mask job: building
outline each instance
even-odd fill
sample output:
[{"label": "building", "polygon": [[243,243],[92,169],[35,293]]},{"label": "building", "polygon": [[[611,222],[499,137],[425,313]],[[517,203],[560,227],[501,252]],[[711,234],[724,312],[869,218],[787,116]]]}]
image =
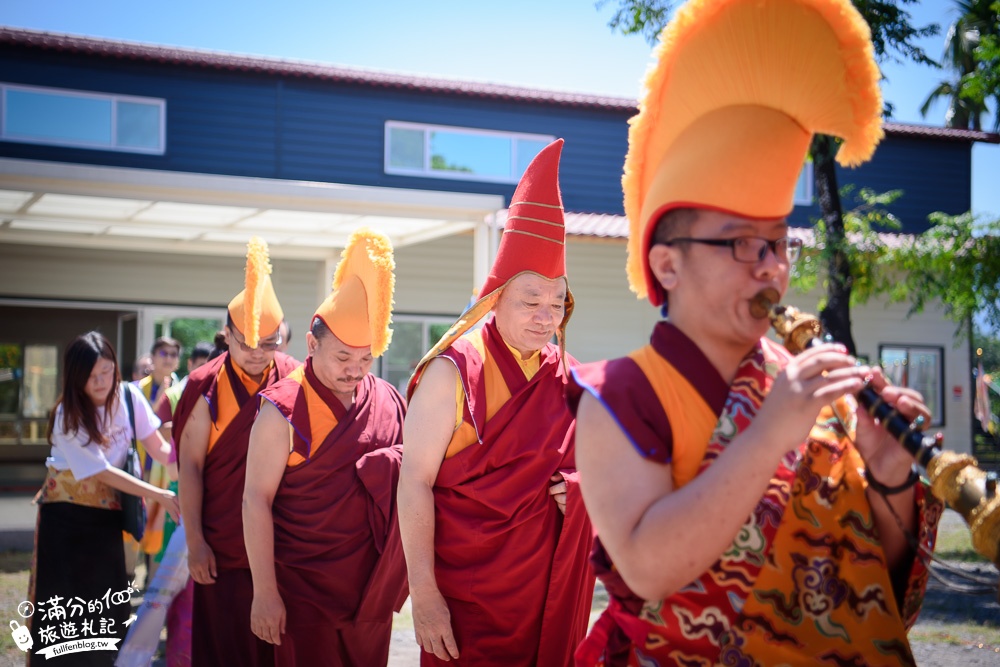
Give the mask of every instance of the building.
[{"label": "building", "polygon": [[[364,223],[389,234],[398,250],[394,342],[377,371],[398,385],[443,328],[462,311],[488,270],[507,202],[524,167],[540,148],[557,136],[566,139],[560,180],[567,215],[569,276],[578,307],[569,328],[569,349],[583,361],[621,354],[643,343],[658,313],[628,293],[624,273],[626,223],[622,216],[620,177],[627,141],[627,119],[636,112],[633,100],[388,74],[309,63],[0,28],[0,403],[0,460],[7,461],[0,485],[29,485],[41,478],[46,416],[58,389],[62,349],[77,334],[96,327],[111,337],[125,366],[157,336],[193,321],[221,325],[227,301],[240,289],[246,240],[260,233],[271,245],[274,284],[296,336],[290,351],[304,357],[303,332],[315,307],[327,293],[340,250],[350,231]],[[952,448],[969,450],[971,391],[968,345],[952,346],[954,326],[935,311],[906,321],[905,308],[873,305],[854,312],[858,352],[906,370],[910,381],[925,391]],[[842,183],[907,192],[892,210],[910,232],[923,230],[930,211],[956,214],[970,209],[971,147],[975,141],[1000,141],[996,135],[887,123],[887,136],[872,163],[842,176]],[[791,222],[804,228],[818,211],[812,196],[811,166],[806,164]],[[816,295],[798,295],[792,302],[813,309]]]}]

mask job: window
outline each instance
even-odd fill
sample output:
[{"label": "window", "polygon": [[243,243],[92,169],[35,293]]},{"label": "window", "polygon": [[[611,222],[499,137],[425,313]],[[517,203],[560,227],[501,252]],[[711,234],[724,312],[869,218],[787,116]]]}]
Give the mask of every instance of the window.
[{"label": "window", "polygon": [[394,315],[391,327],[393,331],[392,341],[390,346],[382,357],[380,367],[377,374],[397,388],[405,396],[406,385],[416,366],[426,353],[448,330],[454,321],[454,318],[422,316]]},{"label": "window", "polygon": [[165,100],[161,99],[111,95],[79,91],[7,84],[0,84],[0,140],[128,152],[163,154],[165,150]]},{"label": "window", "polygon": [[943,348],[894,345],[882,345],[880,349],[880,364],[887,379],[894,384],[914,389],[922,394],[931,412],[931,425],[942,426],[944,422],[943,397]]},{"label": "window", "polygon": [[813,163],[810,157],[805,163],[797,181],[794,196],[794,205],[802,205],[804,206],[813,204],[813,192],[814,180]]},{"label": "window", "polygon": [[[187,362],[194,346],[200,342],[212,343],[216,334],[223,328],[225,322],[222,318],[203,317],[173,317],[169,315],[158,315],[154,314],[150,317],[153,321],[153,339],[163,336],[172,337],[180,343],[182,348],[181,356],[178,360],[177,374],[182,377],[188,374]],[[123,366],[127,362],[132,364],[132,360],[121,360]],[[146,348],[142,353],[150,351]]]},{"label": "window", "polygon": [[58,397],[58,351],[55,345],[36,345],[0,344],[0,444],[47,444],[46,432],[48,417]]},{"label": "window", "polygon": [[516,183],[530,162],[554,137],[541,135],[510,133],[389,121],[385,127],[385,146],[384,167],[386,173],[415,176],[509,183]]}]

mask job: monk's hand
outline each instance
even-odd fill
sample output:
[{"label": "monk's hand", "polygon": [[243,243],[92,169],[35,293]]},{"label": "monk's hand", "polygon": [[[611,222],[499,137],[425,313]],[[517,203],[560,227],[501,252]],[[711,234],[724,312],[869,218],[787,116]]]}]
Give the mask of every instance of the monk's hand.
[{"label": "monk's hand", "polygon": [[792,358],[776,377],[762,407],[748,431],[753,430],[759,440],[774,448],[773,452],[782,454],[795,448],[806,438],[822,408],[845,394],[858,392],[864,386],[864,379],[871,369],[856,364],[843,345],[827,343],[811,348]]},{"label": "monk's hand", "polygon": [[549,487],[549,493],[553,498],[562,514],[565,515],[566,511],[566,505],[567,485],[561,474],[556,473],[549,480],[554,483]]},{"label": "monk's hand", "polygon": [[190,548],[188,556],[189,569],[192,579],[197,583],[204,585],[213,584],[217,575],[216,563],[214,554],[203,538]]},{"label": "monk's hand", "polygon": [[414,629],[417,642],[424,651],[434,654],[439,660],[448,661],[459,658],[459,652],[454,636],[447,603],[438,589],[419,592],[411,591],[411,599]]},{"label": "monk's hand", "polygon": [[251,609],[251,630],[257,637],[272,644],[281,645],[281,635],[285,633],[286,615],[286,610],[280,595],[276,590],[260,591],[255,589]]},{"label": "monk's hand", "polygon": [[[858,420],[855,444],[873,477],[885,485],[895,486],[904,482],[909,475],[913,464],[913,458],[888,431],[881,427],[862,406],[857,409]],[[924,426],[931,423],[931,414],[920,393],[912,389],[890,385],[878,367],[872,367],[871,372],[871,386],[885,402],[894,407],[908,422],[922,416]]]}]

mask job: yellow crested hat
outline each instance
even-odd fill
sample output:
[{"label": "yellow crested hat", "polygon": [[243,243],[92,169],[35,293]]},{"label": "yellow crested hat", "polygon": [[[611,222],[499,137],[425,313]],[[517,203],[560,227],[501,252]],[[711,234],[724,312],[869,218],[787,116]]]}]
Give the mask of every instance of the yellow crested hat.
[{"label": "yellow crested hat", "polygon": [[324,300],[315,313],[339,340],[351,347],[371,347],[372,356],[378,357],[387,349],[391,341],[392,332],[390,328],[394,289],[394,261],[392,244],[387,236],[367,228],[361,228],[352,233],[344,250],[334,276],[332,293]]},{"label": "yellow crested hat", "polygon": [[836,160],[844,166],[855,166],[870,159],[883,134],[881,123],[882,101],[878,86],[879,76],[868,26],[849,0],[690,0],[681,7],[661,35],[637,115],[630,120],[629,147],[623,174],[624,208],[630,224],[627,270],[630,287],[638,295],[660,306],[665,295],[647,267],[652,231],[663,214],[675,208],[690,207],[722,211],[753,219],[776,219],[792,212],[795,187],[814,133],[822,133],[843,139]]},{"label": "yellow crested hat", "polygon": [[272,268],[269,259],[268,245],[262,238],[254,236],[248,241],[245,274],[245,289],[235,296],[228,305],[228,311],[232,322],[244,337],[248,347],[256,348],[261,337],[266,337],[277,331],[284,317],[270,278]]}]

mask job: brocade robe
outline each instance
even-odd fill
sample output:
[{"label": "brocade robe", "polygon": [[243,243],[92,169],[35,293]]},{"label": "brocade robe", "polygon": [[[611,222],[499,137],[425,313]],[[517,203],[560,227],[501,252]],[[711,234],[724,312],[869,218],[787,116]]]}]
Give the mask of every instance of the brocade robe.
[{"label": "brocade robe", "polygon": [[[629,590],[598,540],[592,560],[611,597],[611,603],[577,651],[577,665],[707,666],[717,664],[913,665],[905,631],[915,622],[929,572],[919,557],[897,582],[889,574],[860,471],[864,465],[852,442],[856,420],[852,397],[821,413],[806,442],[783,457],[765,493],[727,551],[699,578],[664,600],[644,601]],[[742,362],[729,388],[695,343],[668,322],[658,323],[650,344],[625,358],[575,368],[570,403],[574,409],[582,390],[592,393],[620,424],[633,447],[646,459],[671,465],[675,486],[679,488],[713,463],[729,442],[750,425],[765,399],[776,375],[790,359],[787,351],[764,338]],[[915,491],[919,515],[917,540],[931,548],[943,506],[920,484]]]}]

